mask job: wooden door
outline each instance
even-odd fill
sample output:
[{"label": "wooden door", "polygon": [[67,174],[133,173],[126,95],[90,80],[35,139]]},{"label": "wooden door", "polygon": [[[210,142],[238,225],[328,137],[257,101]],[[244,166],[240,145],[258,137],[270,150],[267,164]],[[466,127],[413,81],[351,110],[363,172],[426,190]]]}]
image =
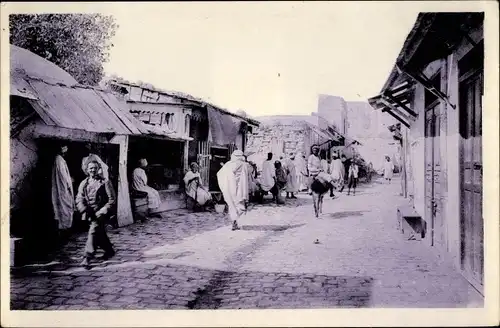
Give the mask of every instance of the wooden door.
[{"label": "wooden door", "polygon": [[440,147],[440,113],[439,111],[440,105],[439,101],[436,101],[426,109],[425,116],[425,199],[426,209],[425,218],[427,222],[428,231],[425,234],[429,236],[431,245],[442,245],[445,239],[444,232],[444,224],[442,216],[441,189],[441,183],[440,178],[441,174]]},{"label": "wooden door", "polygon": [[460,102],[459,107],[461,144],[461,258],[462,270],[471,283],[482,292],[484,272],[484,245],[482,203],[482,106],[483,84],[482,70],[479,69],[468,73],[461,79],[460,88]]},{"label": "wooden door", "polygon": [[210,161],[211,163],[210,145],[210,141],[198,141],[198,150],[197,161],[200,168],[201,181],[204,186],[208,187],[209,185]]}]

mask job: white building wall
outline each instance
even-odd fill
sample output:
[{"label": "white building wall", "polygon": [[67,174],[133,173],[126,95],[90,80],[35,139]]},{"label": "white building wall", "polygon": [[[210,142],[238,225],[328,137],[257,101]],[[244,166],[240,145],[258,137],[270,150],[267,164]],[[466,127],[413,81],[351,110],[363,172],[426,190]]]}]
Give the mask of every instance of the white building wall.
[{"label": "white building wall", "polygon": [[418,116],[415,122],[411,124],[410,129],[409,137],[411,153],[411,157],[413,172],[412,171],[413,179],[413,192],[414,206],[417,212],[425,219],[425,143],[424,130],[425,126],[424,113],[424,95],[425,91],[424,87],[419,84],[415,87],[413,107]]},{"label": "white building wall", "polygon": [[446,139],[448,160],[447,165],[448,177],[447,181],[448,201],[446,205],[447,221],[447,248],[456,265],[460,267],[460,173],[460,145],[458,105],[459,101],[458,92],[458,63],[456,55],[453,54],[448,57],[447,73],[448,79],[447,94],[452,104],[457,104],[456,110],[448,106],[447,111],[447,137]]}]

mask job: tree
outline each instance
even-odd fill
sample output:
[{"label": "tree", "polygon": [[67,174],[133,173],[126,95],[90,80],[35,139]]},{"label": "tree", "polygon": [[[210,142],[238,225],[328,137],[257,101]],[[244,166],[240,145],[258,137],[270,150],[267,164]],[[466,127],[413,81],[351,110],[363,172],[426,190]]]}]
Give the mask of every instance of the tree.
[{"label": "tree", "polygon": [[112,16],[106,16],[99,14],[16,14],[9,16],[10,38],[10,43],[30,51],[52,62],[68,72],[81,84],[97,85],[103,77],[103,64],[109,60],[109,51],[113,46],[110,39],[114,36],[118,26]]}]

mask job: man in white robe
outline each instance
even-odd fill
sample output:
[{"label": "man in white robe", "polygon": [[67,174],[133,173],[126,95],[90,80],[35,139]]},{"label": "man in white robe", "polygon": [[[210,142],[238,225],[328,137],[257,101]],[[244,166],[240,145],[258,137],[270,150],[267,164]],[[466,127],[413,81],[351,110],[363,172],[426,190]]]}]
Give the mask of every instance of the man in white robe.
[{"label": "man in white robe", "polygon": [[60,230],[65,231],[72,227],[73,219],[73,214],[75,209],[73,184],[67,164],[64,158],[68,150],[68,146],[62,146],[58,155],[56,156],[52,172],[52,202],[55,220],[58,221],[58,226]]},{"label": "man in white robe", "polygon": [[345,177],[344,178],[345,172],[345,170],[344,165],[339,156],[337,153],[334,153],[330,167],[330,173],[332,177],[335,187],[339,192],[343,189]]},{"label": "man in white robe", "polygon": [[386,161],[384,163],[384,179],[389,182],[390,182],[393,176],[394,169],[394,165],[391,160],[389,156],[385,156]]},{"label": "man in white robe", "polygon": [[274,186],[276,181],[276,174],[274,164],[272,161],[273,154],[272,153],[268,153],[268,155],[267,160],[263,162],[262,166],[262,170],[261,185],[262,190],[267,192],[271,190]]},{"label": "man in white robe", "polygon": [[228,208],[229,215],[233,223],[232,230],[239,230],[238,220],[246,213],[246,203],[248,200],[249,195],[248,176],[248,166],[246,162],[242,151],[236,149],[231,156],[231,160],[224,164],[222,168],[217,173],[218,184]]},{"label": "man in white robe", "polygon": [[290,154],[288,159],[284,160],[283,166],[287,175],[287,182],[285,188],[287,193],[286,198],[290,198],[294,199],[298,198],[294,195],[294,193],[298,192],[299,187],[297,178],[297,174],[295,164],[294,162],[295,158],[295,154],[291,153]]},{"label": "man in white robe", "polygon": [[298,152],[296,157],[294,161],[294,163],[296,170],[297,179],[299,187],[299,191],[302,191],[307,190],[307,180],[308,174],[307,169],[307,165],[302,153]]},{"label": "man in white robe", "polygon": [[141,159],[139,162],[139,167],[133,170],[132,181],[132,189],[136,191],[142,192],[146,192],[148,196],[148,209],[150,214],[153,214],[159,207],[161,202],[160,197],[158,191],[151,187],[147,185],[147,177],[146,173],[144,169],[147,167],[148,163],[146,159]]}]

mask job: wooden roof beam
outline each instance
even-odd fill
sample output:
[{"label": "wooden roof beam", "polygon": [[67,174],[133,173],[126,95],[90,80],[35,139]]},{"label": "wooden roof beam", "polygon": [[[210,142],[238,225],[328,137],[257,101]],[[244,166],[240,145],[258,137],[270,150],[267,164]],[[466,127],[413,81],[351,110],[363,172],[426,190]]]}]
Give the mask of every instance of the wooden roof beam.
[{"label": "wooden roof beam", "polygon": [[393,97],[389,94],[384,94],[384,98],[387,98],[388,100],[392,100],[396,105],[403,109],[416,119],[417,115],[417,114],[407,106],[397,99]]},{"label": "wooden roof beam", "polygon": [[413,73],[407,72],[409,71],[405,69],[398,66],[397,66],[399,71],[400,70],[405,74],[414,80],[419,83],[427,90],[436,96],[444,101],[454,109],[456,109],[456,105],[451,103],[447,95],[433,87],[431,82],[429,80],[422,72]]}]

